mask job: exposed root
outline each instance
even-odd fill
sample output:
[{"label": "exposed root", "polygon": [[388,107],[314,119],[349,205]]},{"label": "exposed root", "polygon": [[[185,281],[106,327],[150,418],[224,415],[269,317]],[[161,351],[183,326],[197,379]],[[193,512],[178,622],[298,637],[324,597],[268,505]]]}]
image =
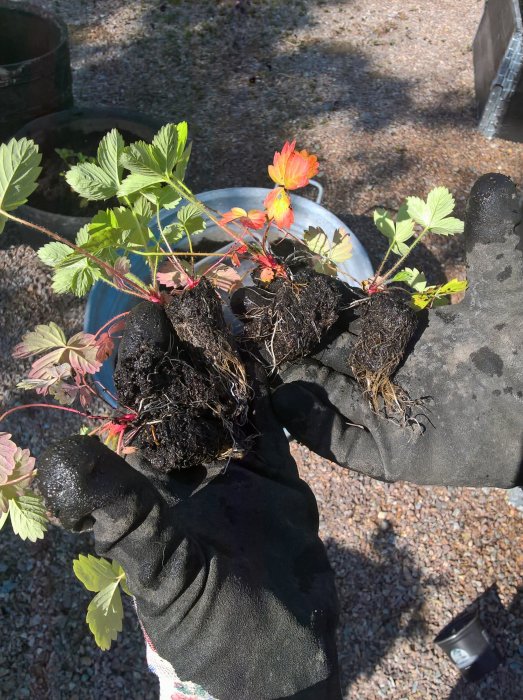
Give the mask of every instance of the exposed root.
[{"label": "exposed root", "polygon": [[338,321],[341,309],[348,307],[355,295],[348,286],[334,279],[302,267],[289,279],[278,278],[266,285],[255,277],[257,288],[243,291],[242,309],[234,309],[244,323],[243,341],[254,342],[258,347],[262,346],[273,370],[284,362],[290,362],[310,354],[321,341],[329,329]]},{"label": "exposed root", "polygon": [[349,356],[349,366],[375,412],[383,411],[387,415],[400,416],[403,423],[407,419],[409,408],[414,403],[404,389],[390,380],[403,358],[406,348],[416,329],[419,316],[405,303],[403,292],[380,292],[369,298],[368,303],[362,306],[360,333]]}]

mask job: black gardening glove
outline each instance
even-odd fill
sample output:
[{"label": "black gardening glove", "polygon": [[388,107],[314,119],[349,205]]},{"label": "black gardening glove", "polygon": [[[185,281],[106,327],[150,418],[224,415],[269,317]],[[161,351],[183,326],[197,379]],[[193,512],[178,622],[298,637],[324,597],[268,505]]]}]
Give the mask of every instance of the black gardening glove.
[{"label": "black gardening glove", "polygon": [[[92,437],[73,436],[53,447],[40,459],[38,483],[48,505],[66,527],[77,531],[93,526],[97,554],[117,560],[124,567],[143,627],[159,655],[169,662],[182,680],[192,681],[220,700],[255,700],[283,698],[310,700],[340,700],[335,641],[337,602],[333,574],[318,534],[318,511],[312,491],[300,479],[286,439],[265,398],[257,400],[252,417],[259,433],[247,458],[163,474],[152,471],[144,461],[132,455],[127,462]],[[136,307],[127,324],[136,345],[137,334],[142,333],[146,342],[161,343],[166,324],[162,308],[152,305]],[[125,353],[125,335],[120,350]]]},{"label": "black gardening glove", "polygon": [[523,483],[523,253],[520,198],[512,181],[499,173],[480,177],[473,188],[468,203],[465,226],[469,287],[464,300],[458,305],[442,307],[430,312],[428,325],[393,379],[415,399],[426,397],[423,403],[412,411],[417,422],[405,429],[375,413],[350,374],[346,358],[355,336],[347,331],[315,358],[299,362],[282,373],[283,384],[273,394],[273,406],[280,420],[293,436],[318,454],[344,466],[385,481],[403,480],[424,484],[512,487]]}]

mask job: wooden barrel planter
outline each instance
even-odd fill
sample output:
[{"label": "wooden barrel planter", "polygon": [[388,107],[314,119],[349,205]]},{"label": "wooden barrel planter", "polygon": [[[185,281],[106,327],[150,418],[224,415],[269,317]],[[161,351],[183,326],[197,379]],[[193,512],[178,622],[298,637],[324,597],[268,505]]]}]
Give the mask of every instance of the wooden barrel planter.
[{"label": "wooden barrel planter", "polygon": [[5,141],[15,133],[21,126],[34,118],[73,106],[72,84],[67,29],[63,23],[45,10],[23,3],[0,0],[0,141]]},{"label": "wooden barrel planter", "polygon": [[[39,118],[27,124],[14,135],[18,138],[25,137],[32,139],[39,145],[42,156],[42,169],[37,188],[29,199],[29,204],[21,207],[16,212],[18,216],[60,234],[73,241],[77,232],[84,225],[101,209],[119,204],[116,199],[112,202],[82,202],[81,198],[71,190],[65,179],[64,174],[68,167],[56,150],[66,149],[88,156],[96,156],[98,144],[104,135],[113,128],[117,128],[127,144],[139,140],[150,141],[163,122],[146,116],[124,110],[108,108],[104,109],[74,108]],[[49,240],[44,235],[10,221],[0,239],[0,247],[23,243],[38,247]]]}]

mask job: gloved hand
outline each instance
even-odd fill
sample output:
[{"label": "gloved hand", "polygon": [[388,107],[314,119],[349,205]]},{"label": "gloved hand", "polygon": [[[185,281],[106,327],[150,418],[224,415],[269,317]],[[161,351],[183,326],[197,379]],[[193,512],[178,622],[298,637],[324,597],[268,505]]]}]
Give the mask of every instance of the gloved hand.
[{"label": "gloved hand", "polygon": [[[300,478],[281,427],[273,415],[267,398],[256,401],[252,418],[259,433],[247,458],[161,475],[134,454],[126,461],[92,437],[74,436],[52,447],[38,462],[38,484],[44,498],[65,527],[77,531],[93,527],[97,553],[120,562],[126,572],[128,585],[135,598],[138,615],[148,638],[166,664],[160,663],[160,683],[164,673],[171,677],[161,688],[162,697],[172,698],[175,680],[171,665],[182,681],[192,681],[219,700],[251,700],[297,698],[304,700],[340,700],[335,640],[337,601],[333,573],[318,534],[318,512],[313,493]],[[145,342],[169,343],[166,318],[158,304],[140,304],[131,314],[127,327],[137,348],[140,332]],[[126,335],[121,350],[125,353]]]},{"label": "gloved hand", "polygon": [[350,374],[346,359],[354,337],[350,330],[339,337],[313,359],[303,360],[282,372],[283,384],[273,393],[273,407],[281,422],[294,437],[318,454],[346,467],[385,481],[407,481],[424,484],[512,487],[523,483],[523,249],[520,199],[512,180],[500,174],[489,174],[480,178],[473,187],[467,207],[465,227],[469,288],[462,303],[431,310],[427,326],[393,379],[415,400],[425,396],[424,405],[414,409],[414,418],[419,422],[404,428],[374,413]]}]

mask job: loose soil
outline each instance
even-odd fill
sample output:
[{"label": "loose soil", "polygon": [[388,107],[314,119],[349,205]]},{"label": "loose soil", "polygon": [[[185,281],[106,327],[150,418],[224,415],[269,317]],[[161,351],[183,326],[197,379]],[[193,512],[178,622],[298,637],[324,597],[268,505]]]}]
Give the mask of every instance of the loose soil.
[{"label": "loose soil", "polygon": [[140,414],[139,424],[141,428],[134,443],[142,450],[146,459],[157,469],[163,472],[195,466],[240,453],[241,431],[246,419],[249,392],[243,366],[223,317],[221,303],[214,288],[203,278],[195,288],[172,298],[165,308],[165,315],[159,306],[150,311],[158,315],[157,335],[153,338],[130,331],[130,337],[118,359],[115,381],[120,401]]},{"label": "loose soil", "polygon": [[[117,198],[106,202],[87,202],[71,189],[64,176],[65,172],[69,169],[69,165],[56,153],[56,149],[66,148],[89,157],[95,157],[100,140],[106,134],[106,130],[87,133],[74,129],[61,129],[56,132],[52,132],[46,135],[45,141],[36,137],[35,141],[39,144],[42,155],[42,174],[39,180],[37,189],[31,197],[29,202],[30,206],[41,210],[66,216],[83,217],[92,217],[102,208],[109,206],[118,206]],[[122,135],[126,144],[136,141],[137,137],[129,132],[123,131]],[[77,159],[72,158],[67,161],[71,164],[77,163]]]}]

